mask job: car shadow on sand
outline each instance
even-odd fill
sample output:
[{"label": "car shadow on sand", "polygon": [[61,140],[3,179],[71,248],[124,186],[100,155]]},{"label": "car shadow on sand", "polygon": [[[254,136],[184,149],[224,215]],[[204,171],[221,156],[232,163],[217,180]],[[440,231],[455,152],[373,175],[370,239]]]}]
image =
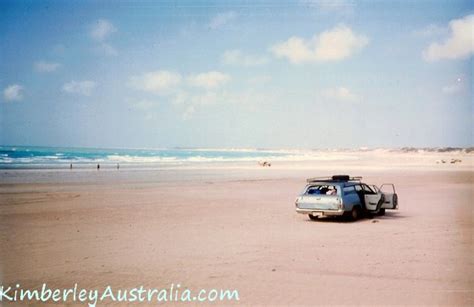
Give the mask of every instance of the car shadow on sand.
[{"label": "car shadow on sand", "polygon": [[401,219],[408,218],[408,216],[401,214],[398,212],[390,212],[388,211],[383,215],[366,216],[354,221],[349,219],[348,217],[325,217],[319,218],[316,220],[312,220],[308,218],[306,221],[308,222],[315,223],[355,223],[371,221],[375,223],[379,221],[386,220],[397,219]]}]

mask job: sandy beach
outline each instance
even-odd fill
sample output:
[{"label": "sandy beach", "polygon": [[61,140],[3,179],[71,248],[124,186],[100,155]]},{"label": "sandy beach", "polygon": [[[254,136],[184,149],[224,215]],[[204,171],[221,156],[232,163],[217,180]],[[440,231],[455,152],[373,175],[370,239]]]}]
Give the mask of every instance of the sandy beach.
[{"label": "sandy beach", "polygon": [[[0,265],[2,284],[17,284],[34,289],[46,281],[51,287],[66,288],[78,283],[83,288],[102,288],[108,285],[124,288],[142,286],[161,288],[175,282],[190,288],[217,288],[238,289],[240,301],[223,304],[258,305],[470,305],[474,305],[473,216],[473,180],[472,157],[464,157],[462,165],[436,165],[430,156],[431,166],[402,157],[412,164],[381,162],[385,167],[372,168],[370,161],[348,162],[342,165],[337,161],[327,162],[277,163],[270,168],[262,168],[252,163],[162,170],[140,169],[106,170],[2,170],[0,190]],[[399,197],[400,210],[387,212],[386,216],[352,222],[337,220],[310,221],[307,216],[295,214],[294,200],[304,186],[306,177],[342,172],[363,176],[365,182],[379,185],[386,182],[395,183]]]},{"label": "sandy beach", "polygon": [[473,110],[474,5],[468,0],[384,1],[344,0],[232,0],[8,1],[0,2],[0,306],[474,306],[474,114]]}]

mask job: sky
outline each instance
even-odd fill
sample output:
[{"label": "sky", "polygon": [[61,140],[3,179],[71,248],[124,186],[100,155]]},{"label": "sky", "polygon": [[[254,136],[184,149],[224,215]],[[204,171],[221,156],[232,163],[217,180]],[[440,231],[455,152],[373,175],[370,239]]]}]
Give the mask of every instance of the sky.
[{"label": "sky", "polygon": [[13,1],[0,0],[0,145],[21,145],[121,148],[219,147],[226,148],[319,148],[473,146],[472,56],[473,52],[474,9],[470,1],[358,1],[347,0],[251,1]]}]

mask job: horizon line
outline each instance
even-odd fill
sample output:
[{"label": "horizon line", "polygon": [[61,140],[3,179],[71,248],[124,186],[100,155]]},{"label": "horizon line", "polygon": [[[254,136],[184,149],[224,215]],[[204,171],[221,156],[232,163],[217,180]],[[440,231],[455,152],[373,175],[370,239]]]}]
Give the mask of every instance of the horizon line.
[{"label": "horizon line", "polygon": [[393,147],[379,146],[340,147],[323,147],[319,148],[315,147],[311,148],[307,147],[236,147],[203,147],[185,146],[163,147],[106,147],[84,146],[78,146],[34,145],[22,145],[0,144],[0,147],[23,147],[46,148],[57,148],[80,149],[109,150],[230,150],[243,151],[247,150],[258,151],[270,151],[293,150],[308,150],[312,151],[321,150],[359,150],[396,149],[400,150],[405,149],[421,150],[438,149],[465,150],[474,149],[474,145],[468,146],[397,146]]}]

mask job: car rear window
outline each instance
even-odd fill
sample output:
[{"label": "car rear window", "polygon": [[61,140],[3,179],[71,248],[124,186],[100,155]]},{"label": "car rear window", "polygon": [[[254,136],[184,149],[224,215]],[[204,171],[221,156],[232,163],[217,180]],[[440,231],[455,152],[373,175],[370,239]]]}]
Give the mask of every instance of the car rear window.
[{"label": "car rear window", "polygon": [[305,194],[310,195],[339,195],[339,190],[338,186],[334,185],[313,185],[309,187],[308,187]]}]

